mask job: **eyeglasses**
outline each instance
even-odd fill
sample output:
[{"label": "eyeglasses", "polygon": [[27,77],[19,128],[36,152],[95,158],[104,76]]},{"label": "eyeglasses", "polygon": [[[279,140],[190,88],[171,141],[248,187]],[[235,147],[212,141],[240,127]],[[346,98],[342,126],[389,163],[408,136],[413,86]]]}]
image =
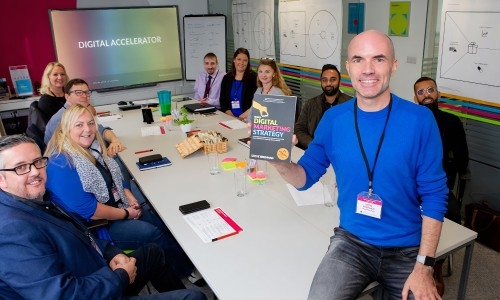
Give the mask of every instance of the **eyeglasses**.
[{"label": "eyeglasses", "polygon": [[268,60],[275,61],[275,59],[271,57],[264,57],[259,60],[263,61]]},{"label": "eyeglasses", "polygon": [[421,96],[424,95],[424,94],[426,90],[428,94],[432,94],[436,89],[433,87],[429,87],[426,89],[421,89],[417,90],[417,95]]},{"label": "eyeglasses", "polygon": [[74,91],[69,91],[68,94],[75,93],[76,96],[82,96],[84,93],[87,97],[90,96],[92,93],[92,91],[88,90],[87,91],[79,90],[72,90]]},{"label": "eyeglasses", "polygon": [[22,164],[15,167],[16,168],[4,169],[0,169],[0,171],[13,171],[18,175],[23,175],[29,173],[31,170],[31,166],[35,166],[36,169],[41,169],[47,166],[49,158],[47,157],[42,157],[35,160],[31,163]]}]

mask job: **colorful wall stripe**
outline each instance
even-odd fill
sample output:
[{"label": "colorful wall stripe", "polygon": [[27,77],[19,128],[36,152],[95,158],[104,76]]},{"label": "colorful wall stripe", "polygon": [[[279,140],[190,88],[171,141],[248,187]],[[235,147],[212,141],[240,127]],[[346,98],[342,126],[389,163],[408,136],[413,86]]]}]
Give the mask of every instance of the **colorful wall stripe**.
[{"label": "colorful wall stripe", "polygon": [[[300,81],[305,83],[314,85],[319,86],[321,85],[320,80],[321,69],[316,69],[298,66],[285,64],[277,63],[284,78]],[[353,96],[355,92],[352,86],[350,78],[345,74],[341,74],[341,90]],[[251,59],[251,66],[255,71],[259,63],[259,59]]]},{"label": "colorful wall stripe", "polygon": [[[500,103],[495,103],[443,93],[442,92],[440,100],[440,106],[442,110],[451,113],[460,117],[478,121],[494,125],[500,126]],[[285,78],[302,82],[313,85],[320,86],[320,76],[321,70],[298,66],[278,63],[280,70]],[[347,74],[341,74],[341,90],[351,95],[355,94],[350,78]],[[259,59],[251,59],[251,66],[255,71],[259,63]],[[228,69],[231,64],[231,59],[228,62]]]},{"label": "colorful wall stripe", "polygon": [[449,94],[441,93],[440,106],[442,110],[451,113],[460,117],[494,125],[500,126],[500,104],[465,97]]}]

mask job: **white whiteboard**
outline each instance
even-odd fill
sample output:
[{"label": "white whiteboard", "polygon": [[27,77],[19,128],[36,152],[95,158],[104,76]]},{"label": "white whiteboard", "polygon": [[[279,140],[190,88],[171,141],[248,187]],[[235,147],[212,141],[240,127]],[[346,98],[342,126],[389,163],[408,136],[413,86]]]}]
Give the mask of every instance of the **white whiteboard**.
[{"label": "white whiteboard", "polygon": [[184,29],[184,42],[185,64],[185,80],[195,80],[197,76],[203,69],[203,57],[209,52],[214,52],[217,56],[220,70],[226,71],[226,17],[223,15],[187,15],[183,17]]}]

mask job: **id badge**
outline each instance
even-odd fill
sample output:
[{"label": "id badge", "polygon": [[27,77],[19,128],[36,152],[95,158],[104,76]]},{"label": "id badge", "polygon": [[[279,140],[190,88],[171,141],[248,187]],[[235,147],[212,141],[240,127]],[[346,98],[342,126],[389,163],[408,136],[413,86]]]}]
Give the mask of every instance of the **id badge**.
[{"label": "id badge", "polygon": [[368,192],[362,192],[357,195],[356,213],[360,214],[379,219],[381,218],[382,203],[382,199],[377,195],[373,193],[369,194]]},{"label": "id badge", "polygon": [[240,108],[240,104],[239,100],[233,100],[232,102],[231,100],[232,109],[238,109]]},{"label": "id badge", "polygon": [[112,192],[115,202],[119,202],[121,200],[118,190],[116,186],[113,186],[112,191]]}]

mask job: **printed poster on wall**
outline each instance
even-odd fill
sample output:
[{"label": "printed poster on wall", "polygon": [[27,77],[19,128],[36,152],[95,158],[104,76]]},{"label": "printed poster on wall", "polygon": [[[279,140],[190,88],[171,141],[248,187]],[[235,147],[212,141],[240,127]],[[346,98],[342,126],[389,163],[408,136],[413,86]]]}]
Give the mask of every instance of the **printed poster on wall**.
[{"label": "printed poster on wall", "polygon": [[358,34],[364,31],[365,9],[365,3],[349,3],[348,8],[348,33],[351,34]]},{"label": "printed poster on wall", "polygon": [[18,97],[31,96],[33,95],[33,88],[31,80],[29,74],[28,70],[27,65],[19,65],[17,66],[9,66],[10,76],[11,74],[11,79]]},{"label": "printed poster on wall", "polygon": [[389,22],[389,26],[388,35],[393,36],[408,37],[409,33],[410,16],[410,12],[411,2],[407,1],[402,2],[391,2],[390,5]]},{"label": "printed poster on wall", "polygon": [[498,0],[484,0],[480,1],[460,0],[444,0],[442,5],[438,62],[436,79],[440,92],[453,95],[500,104],[500,69],[498,65],[500,58],[500,27],[498,21],[500,17],[500,5]]}]

